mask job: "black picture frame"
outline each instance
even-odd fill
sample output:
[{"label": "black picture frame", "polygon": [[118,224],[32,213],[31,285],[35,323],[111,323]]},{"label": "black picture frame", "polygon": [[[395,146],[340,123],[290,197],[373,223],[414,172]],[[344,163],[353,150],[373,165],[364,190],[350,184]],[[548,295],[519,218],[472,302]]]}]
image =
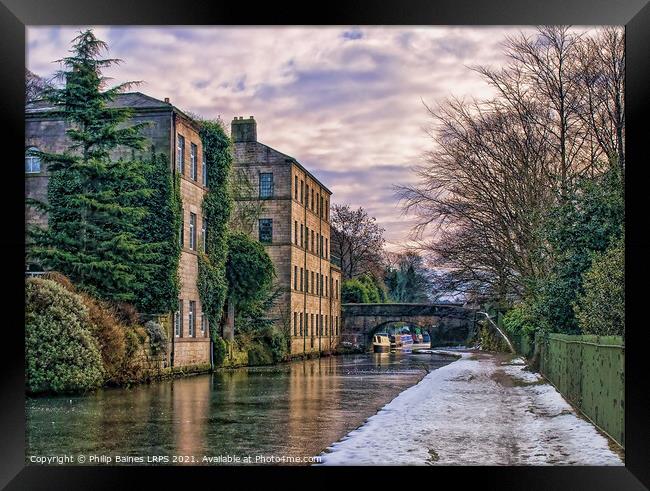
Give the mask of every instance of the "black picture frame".
[{"label": "black picture frame", "polygon": [[[246,486],[252,478],[265,480],[263,486],[296,484],[302,487],[342,485],[361,479],[367,487],[372,482],[415,486],[462,485],[479,486],[483,489],[650,489],[650,385],[645,362],[648,335],[643,322],[650,316],[644,306],[648,273],[649,242],[645,237],[647,218],[646,194],[647,168],[642,145],[647,138],[643,123],[650,113],[650,4],[645,0],[504,0],[482,1],[458,0],[391,0],[289,5],[267,2],[255,6],[248,2],[216,2],[156,0],[0,0],[0,59],[1,113],[5,121],[3,210],[4,231],[2,235],[4,300],[4,336],[0,408],[3,429],[0,439],[0,484],[9,489],[116,489],[135,485],[135,477],[145,477],[147,486],[187,486],[197,477],[208,480],[211,487],[229,485]],[[124,467],[40,467],[25,465],[25,395],[24,388],[23,289],[24,206],[22,157],[24,150],[25,25],[107,25],[112,24],[151,25],[391,25],[537,25],[541,24],[626,25],[626,150],[627,154],[626,211],[626,312],[628,327],[626,345],[626,467],[441,467],[409,469],[383,468],[294,468],[162,467],[146,468]],[[446,477],[454,480],[454,484],[443,484]]]}]

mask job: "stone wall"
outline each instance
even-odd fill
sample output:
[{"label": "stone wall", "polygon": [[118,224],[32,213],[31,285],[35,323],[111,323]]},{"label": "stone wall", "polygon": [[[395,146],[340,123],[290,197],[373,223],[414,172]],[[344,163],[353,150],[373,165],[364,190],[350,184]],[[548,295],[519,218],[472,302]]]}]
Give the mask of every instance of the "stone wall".
[{"label": "stone wall", "polygon": [[[183,305],[182,312],[182,331],[179,336],[175,336],[174,351],[174,366],[190,365],[210,362],[210,345],[209,328],[201,332],[202,308],[197,286],[198,272],[198,252],[204,246],[201,237],[201,231],[203,216],[202,206],[204,194],[208,191],[202,184],[201,166],[202,152],[202,144],[197,128],[189,122],[181,118],[176,118],[176,135],[182,135],[185,139],[185,158],[184,173],[180,175],[180,188],[182,203],[184,241],[179,264],[180,290],[180,299]],[[197,145],[197,180],[191,178],[190,150],[192,143]],[[190,301],[195,302],[195,327],[193,336],[190,335]],[[194,234],[195,234],[194,248],[190,248],[190,217],[192,213],[196,217]],[[178,167],[175,162],[176,154],[174,152],[174,167],[178,173]]]}]

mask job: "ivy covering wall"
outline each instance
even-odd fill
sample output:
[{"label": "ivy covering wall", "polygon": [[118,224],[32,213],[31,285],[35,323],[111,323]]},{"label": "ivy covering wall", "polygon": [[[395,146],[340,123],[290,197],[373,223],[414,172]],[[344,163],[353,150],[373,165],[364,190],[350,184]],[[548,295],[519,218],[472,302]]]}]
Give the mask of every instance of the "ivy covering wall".
[{"label": "ivy covering wall", "polygon": [[169,158],[164,154],[155,154],[152,147],[151,160],[151,165],[147,167],[146,181],[149,187],[157,191],[144,200],[143,204],[150,212],[147,218],[143,223],[140,233],[140,238],[148,243],[156,245],[155,250],[157,255],[150,281],[145,289],[141,292],[139,304],[142,312],[154,314],[164,314],[177,310],[180,287],[179,266],[181,249],[178,239],[178,231],[180,227],[182,212],[180,189],[180,178],[171,172]]},{"label": "ivy covering wall", "polygon": [[221,120],[215,121],[202,121],[200,131],[207,168],[207,185],[209,190],[203,199],[203,214],[207,221],[205,253],[199,255],[198,280],[197,284],[202,305],[211,326],[210,332],[214,340],[217,335],[217,326],[221,318],[227,291],[227,283],[225,268],[228,249],[227,239],[229,222],[233,206],[233,200],[230,179],[232,160],[231,142],[225,132]]}]

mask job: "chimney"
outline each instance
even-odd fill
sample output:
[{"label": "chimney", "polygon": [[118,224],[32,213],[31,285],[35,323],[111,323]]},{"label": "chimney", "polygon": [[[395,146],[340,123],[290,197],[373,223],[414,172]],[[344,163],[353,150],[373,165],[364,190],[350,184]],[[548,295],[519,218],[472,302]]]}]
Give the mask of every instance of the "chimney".
[{"label": "chimney", "polygon": [[242,116],[234,118],[231,124],[231,135],[233,142],[257,142],[257,129],[256,122],[252,115],[247,119],[245,119]]},{"label": "chimney", "polygon": [[164,102],[169,104],[170,102],[170,101],[169,97],[165,97],[164,100]]}]

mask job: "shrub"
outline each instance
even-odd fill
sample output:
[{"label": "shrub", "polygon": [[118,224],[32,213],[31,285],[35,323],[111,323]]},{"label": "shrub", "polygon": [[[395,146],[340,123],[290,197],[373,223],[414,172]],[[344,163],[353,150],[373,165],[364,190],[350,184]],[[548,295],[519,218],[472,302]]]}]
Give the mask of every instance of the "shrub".
[{"label": "shrub", "polygon": [[580,295],[574,306],[575,314],[582,333],[600,335],[625,335],[625,309],[624,260],[624,242],[622,238],[611,245],[606,251],[594,255],[590,269],[586,271],[583,277],[584,293]]},{"label": "shrub", "polygon": [[223,338],[219,336],[215,336],[213,340],[214,362],[215,366],[222,365],[226,358],[228,351],[228,347],[226,342]]},{"label": "shrub", "polygon": [[126,352],[125,328],[118,320],[109,304],[82,293],[80,297],[88,311],[90,322],[90,331],[98,344],[107,381],[116,381],[120,379],[120,371],[123,365]]},{"label": "shrub", "polygon": [[535,318],[531,306],[526,303],[520,303],[506,313],[503,319],[503,325],[508,332],[515,334],[525,335],[529,337],[534,336],[535,328]]},{"label": "shrub", "polygon": [[118,382],[126,382],[139,380],[142,379],[144,367],[142,362],[145,354],[144,347],[147,335],[144,327],[135,325],[137,326],[125,326],[124,329],[126,345],[125,354],[122,365],[119,372],[119,378]]},{"label": "shrub", "polygon": [[99,346],[91,334],[91,324],[87,309],[80,296],[73,293],[54,280],[31,278],[26,280],[25,345],[27,391],[31,393],[48,392],[67,392],[93,389],[102,385],[104,374]]},{"label": "shrub", "polygon": [[341,298],[343,303],[370,303],[370,301],[366,285],[357,279],[351,279],[343,282],[341,290]]},{"label": "shrub", "polygon": [[271,365],[273,362],[273,355],[269,346],[258,342],[254,342],[248,349],[248,357],[249,365],[253,366],[258,365]]},{"label": "shrub", "polygon": [[503,352],[508,351],[508,347],[504,340],[499,336],[493,330],[486,326],[483,321],[481,327],[478,334],[478,341],[480,345],[482,350],[497,352]]},{"label": "shrub", "polygon": [[167,337],[165,330],[161,324],[160,324],[151,320],[144,325],[149,339],[150,350],[152,355],[166,354],[168,346]]},{"label": "shrub", "polygon": [[114,309],[115,315],[120,322],[127,325],[134,325],[139,324],[140,320],[139,314],[137,310],[132,304],[124,302],[119,302],[114,304]]},{"label": "shrub", "polygon": [[285,360],[289,353],[289,343],[288,336],[282,332],[274,331],[271,335],[269,340],[268,340],[273,360],[273,362],[277,363]]}]

